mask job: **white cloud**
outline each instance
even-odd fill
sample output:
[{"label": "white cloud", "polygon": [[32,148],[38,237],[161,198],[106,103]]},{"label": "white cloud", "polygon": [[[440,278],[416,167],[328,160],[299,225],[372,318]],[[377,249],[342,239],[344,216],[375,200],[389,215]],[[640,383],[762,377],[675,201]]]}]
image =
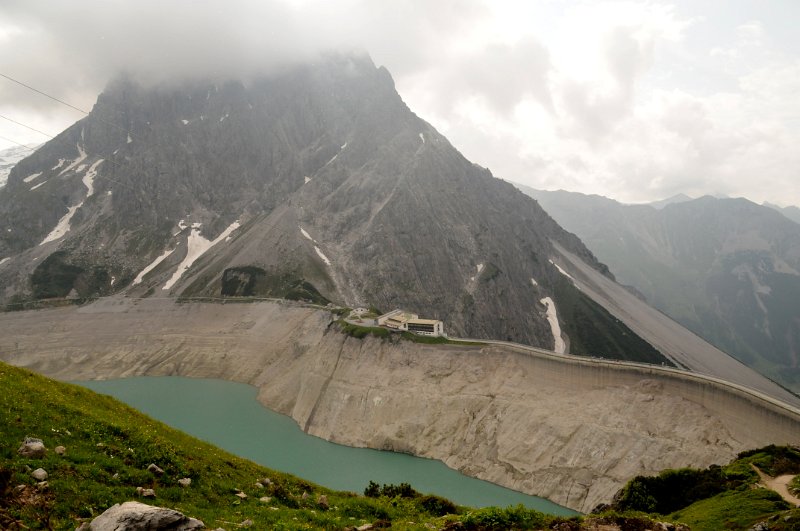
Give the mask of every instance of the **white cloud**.
[{"label": "white cloud", "polygon": [[[68,1],[6,0],[0,8],[0,69],[83,108],[89,108],[108,77],[121,67],[155,79],[167,75],[243,75],[288,61],[308,59],[324,48],[364,49],[393,73],[400,93],[413,110],[439,128],[466,156],[504,178],[535,186],[605,194],[627,201],[653,200],[678,192],[740,194],[756,200],[800,204],[800,191],[795,183],[800,137],[800,83],[799,38],[791,26],[791,4],[768,10],[755,0],[742,0],[736,10],[683,0],[544,2],[506,0],[430,1],[312,0],[232,1],[220,4],[201,1],[87,0],[77,6]],[[82,116],[0,79],[0,112],[54,133]],[[42,142],[41,136],[0,121],[0,134],[24,142]]]}]

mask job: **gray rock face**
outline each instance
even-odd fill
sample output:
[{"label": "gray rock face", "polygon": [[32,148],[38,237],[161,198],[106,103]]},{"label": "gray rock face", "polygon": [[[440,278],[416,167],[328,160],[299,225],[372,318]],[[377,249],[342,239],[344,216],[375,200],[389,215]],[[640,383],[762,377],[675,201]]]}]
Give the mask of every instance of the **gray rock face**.
[{"label": "gray rock face", "polygon": [[171,509],[151,506],[137,502],[127,502],[114,505],[92,521],[90,527],[90,531],[118,531],[122,530],[129,531],[189,531],[205,529],[203,522],[186,516],[179,512]]},{"label": "gray rock face", "polygon": [[[410,111],[396,92],[390,74],[364,57],[333,57],[314,66],[299,66],[251,83],[175,83],[169,86],[144,87],[129,79],[118,79],[107,86],[90,115],[16,165],[0,195],[0,259],[11,258],[0,269],[0,303],[57,297],[105,295],[122,291],[135,297],[155,293],[189,296],[272,296],[392,309],[401,306],[426,317],[443,319],[450,335],[514,340],[551,349],[555,339],[541,300],[549,296],[557,304],[587,304],[584,296],[564,280],[550,261],[554,240],[604,272],[608,272],[575,236],[563,230],[530,198],[463,157],[441,134]],[[614,328],[614,320],[591,311],[572,320],[589,319],[599,328]],[[213,242],[217,243],[171,281],[187,255]],[[569,345],[589,345],[574,336]],[[613,333],[620,338],[631,332],[622,328]],[[237,219],[241,227],[225,234]]]},{"label": "gray rock face", "polygon": [[44,457],[47,449],[41,439],[33,438],[26,438],[18,450],[18,452],[22,457],[39,459]]}]

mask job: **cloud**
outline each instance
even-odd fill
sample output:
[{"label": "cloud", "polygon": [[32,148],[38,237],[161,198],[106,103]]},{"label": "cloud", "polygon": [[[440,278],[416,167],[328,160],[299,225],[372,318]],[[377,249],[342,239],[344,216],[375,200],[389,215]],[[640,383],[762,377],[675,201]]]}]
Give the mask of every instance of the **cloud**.
[{"label": "cloud", "polygon": [[[773,16],[753,0],[743,0],[737,11],[683,0],[548,2],[505,0],[336,0],[230,0],[222,3],[209,0],[81,0],[4,0],[0,5],[0,70],[87,110],[109,78],[122,69],[150,82],[189,76],[241,77],[260,74],[287,63],[312,60],[325,50],[365,51],[393,73],[399,92],[414,111],[440,129],[468,157],[499,176],[534,186],[599,193],[630,201],[652,200],[678,192],[742,194],[757,200],[800,204],[800,191],[794,183],[800,138],[798,35],[787,26],[789,6]],[[19,86],[0,80],[0,114],[25,117],[25,123],[54,133],[82,116]],[[39,143],[42,137],[0,121],[0,135]]]}]

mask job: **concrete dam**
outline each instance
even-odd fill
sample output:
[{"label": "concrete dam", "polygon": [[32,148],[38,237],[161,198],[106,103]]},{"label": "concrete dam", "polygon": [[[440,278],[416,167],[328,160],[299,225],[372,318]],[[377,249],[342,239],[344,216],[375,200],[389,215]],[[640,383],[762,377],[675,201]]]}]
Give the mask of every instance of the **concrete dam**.
[{"label": "concrete dam", "polygon": [[332,325],[330,312],[287,303],[203,304],[161,299],[104,299],[87,306],[0,314],[0,359],[63,380],[104,379],[143,375],[173,375],[224,379],[251,384],[259,388],[259,400],[267,407],[292,417],[306,432],[341,444],[398,451],[438,459],[465,473],[586,512],[606,501],[629,479],[638,474],[655,474],[666,468],[726,463],[742,450],[770,444],[800,443],[800,410],[736,384],[673,369],[566,356],[508,344],[456,345],[424,345],[406,341],[344,336]]}]

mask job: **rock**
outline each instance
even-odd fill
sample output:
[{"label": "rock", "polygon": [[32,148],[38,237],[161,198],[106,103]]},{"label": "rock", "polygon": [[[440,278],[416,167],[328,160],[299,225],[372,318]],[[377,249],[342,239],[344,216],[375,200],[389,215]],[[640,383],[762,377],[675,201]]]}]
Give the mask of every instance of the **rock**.
[{"label": "rock", "polygon": [[48,488],[49,487],[49,483],[46,481],[42,481],[38,483],[37,484],[37,488],[41,490],[44,490]]},{"label": "rock", "polygon": [[302,500],[307,500],[309,498],[309,494],[305,491],[304,490],[301,496]]},{"label": "rock", "polygon": [[268,478],[263,478],[258,480],[257,481],[258,484],[259,482],[262,486],[267,487],[272,483],[270,479]]},{"label": "rock", "polygon": [[241,499],[247,499],[248,497],[246,493],[239,491],[241,492],[237,492],[235,495]]},{"label": "rock", "polygon": [[67,449],[63,446],[57,446],[54,450],[57,455],[64,455],[66,450]]},{"label": "rock", "polygon": [[317,501],[317,505],[323,509],[325,510],[329,509],[329,504],[328,499],[326,495],[320,495]]},{"label": "rock", "polygon": [[182,478],[178,480],[178,484],[182,487],[187,488],[191,485],[191,478]]},{"label": "rock", "polygon": [[186,516],[179,512],[172,509],[151,506],[138,502],[127,502],[114,505],[92,521],[90,527],[91,531],[115,531],[119,530],[134,531],[158,531],[162,530],[179,531],[191,531],[205,529],[203,522]]},{"label": "rock", "polygon": [[246,528],[251,527],[254,525],[254,521],[250,519],[247,519],[245,520],[239,524],[239,527],[244,527]]},{"label": "rock", "polygon": [[45,456],[47,450],[42,440],[37,438],[26,438],[18,450],[18,452],[22,457],[39,459]]},{"label": "rock", "polygon": [[366,523],[368,524],[365,524],[356,528],[356,531],[366,531],[371,530],[375,527],[370,523]]},{"label": "rock", "polygon": [[137,487],[136,491],[139,496],[149,498],[155,498],[156,496],[155,491],[152,489],[140,487]]},{"label": "rock", "polygon": [[156,475],[160,475],[164,474],[164,470],[160,468],[160,467],[153,463],[152,462],[149,466],[148,464],[147,470]]},{"label": "rock", "polygon": [[264,496],[264,497],[259,498],[259,501],[264,503],[268,503],[272,501],[271,500],[272,498],[268,496]]},{"label": "rock", "polygon": [[31,475],[33,478],[40,482],[45,481],[48,477],[48,475],[46,471],[42,468],[38,468],[32,472]]}]

